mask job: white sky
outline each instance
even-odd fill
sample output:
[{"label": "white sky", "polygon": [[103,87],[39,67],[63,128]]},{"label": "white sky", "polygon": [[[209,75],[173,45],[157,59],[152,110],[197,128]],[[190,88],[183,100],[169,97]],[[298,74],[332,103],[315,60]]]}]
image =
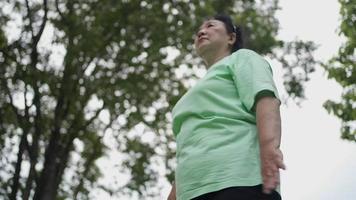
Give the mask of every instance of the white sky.
[{"label": "white sky", "polygon": [[[282,106],[281,110],[283,123],[282,149],[284,153],[287,170],[282,173],[282,195],[284,199],[291,200],[351,200],[356,199],[356,143],[347,142],[340,139],[340,123],[338,119],[328,114],[322,106],[322,103],[328,99],[339,100],[341,89],[335,81],[327,80],[325,72],[319,68],[316,73],[312,75],[311,81],[306,86],[306,94],[307,100],[302,103],[301,107],[291,104],[287,106]],[[341,43],[341,38],[337,35],[336,31],[340,23],[339,10],[339,5],[337,1],[315,0],[280,0],[280,5],[282,9],[277,16],[280,22],[281,28],[279,38],[286,40],[291,40],[297,38],[304,40],[311,40],[321,45],[315,55],[319,59],[326,60],[337,53],[338,48]],[[283,93],[281,77],[277,75],[276,79],[280,92]],[[274,63],[274,69],[276,74],[280,74],[281,67]]]}]

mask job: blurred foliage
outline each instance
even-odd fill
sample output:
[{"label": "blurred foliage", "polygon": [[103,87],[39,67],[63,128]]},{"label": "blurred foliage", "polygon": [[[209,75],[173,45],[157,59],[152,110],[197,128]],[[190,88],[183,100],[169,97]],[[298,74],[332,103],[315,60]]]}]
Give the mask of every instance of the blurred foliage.
[{"label": "blurred foliage", "polygon": [[323,64],[324,69],[328,72],[328,79],[332,79],[339,83],[343,90],[342,93],[340,102],[329,100],[324,103],[324,106],[328,112],[333,114],[342,121],[341,134],[341,138],[356,142],[356,56],[355,52],[356,44],[356,0],[339,0],[341,20],[340,30],[339,34],[345,38],[345,41],[339,49],[338,55],[328,61],[327,63]]},{"label": "blurred foliage", "polygon": [[[160,192],[156,190],[162,167],[168,181],[173,181],[175,162],[175,146],[171,126],[171,109],[179,98],[189,88],[189,81],[198,77],[195,71],[204,67],[201,60],[197,59],[192,45],[195,32],[205,17],[220,13],[229,13],[243,30],[246,47],[280,60],[285,70],[285,85],[290,97],[297,101],[303,99],[303,85],[314,68],[315,61],[312,54],[316,46],[312,42],[294,41],[286,42],[278,40],[276,36],[279,28],[275,13],[278,8],[278,0],[200,1],[176,0],[172,1],[104,0],[75,0],[35,1],[14,0],[0,2],[0,171],[0,196],[5,199],[93,199],[96,191],[104,192],[114,198],[126,193],[155,198]],[[106,160],[115,160],[120,154],[123,159],[115,164],[115,168],[128,176],[129,180],[102,181],[102,178],[116,179],[114,170],[111,177],[104,177],[112,168],[97,164]],[[175,58],[170,57],[169,52],[178,52]],[[148,133],[151,142],[143,140]],[[184,73],[179,75],[178,70],[186,69]],[[111,152],[117,153],[114,157]]]}]

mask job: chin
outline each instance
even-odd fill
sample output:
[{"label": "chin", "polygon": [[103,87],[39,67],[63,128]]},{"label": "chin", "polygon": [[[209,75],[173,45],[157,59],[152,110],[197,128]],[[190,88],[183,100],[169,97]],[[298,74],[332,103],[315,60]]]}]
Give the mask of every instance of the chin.
[{"label": "chin", "polygon": [[200,46],[200,47],[196,49],[197,54],[201,57],[204,58],[204,56],[208,53],[210,48],[209,47],[208,45],[204,45]]}]

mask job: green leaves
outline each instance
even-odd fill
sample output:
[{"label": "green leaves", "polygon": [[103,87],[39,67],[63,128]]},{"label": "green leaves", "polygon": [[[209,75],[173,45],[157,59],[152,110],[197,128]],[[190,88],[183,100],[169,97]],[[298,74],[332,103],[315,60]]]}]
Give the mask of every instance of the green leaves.
[{"label": "green leaves", "polygon": [[284,85],[287,92],[293,100],[294,99],[298,103],[305,98],[304,91],[304,83],[308,81],[311,73],[315,71],[315,65],[319,62],[314,59],[313,54],[317,47],[314,43],[310,41],[306,42],[298,40],[294,40],[296,41],[282,43],[281,48],[275,50],[273,57],[280,61],[282,65],[285,70],[284,79]]},{"label": "green leaves", "polygon": [[150,189],[145,187],[147,184],[147,182],[156,182],[158,177],[157,176],[157,172],[152,169],[150,164],[151,158],[155,153],[154,149],[148,144],[143,143],[138,137],[131,139],[127,139],[126,146],[124,152],[130,156],[130,160],[126,160],[123,164],[127,169],[130,169],[132,178],[130,182],[127,185],[128,188],[132,190],[137,192],[142,195],[142,192]]},{"label": "green leaves", "polygon": [[340,12],[342,20],[340,27],[340,35],[345,36],[346,41],[340,48],[337,56],[322,65],[327,72],[329,79],[333,79],[339,83],[343,89],[341,98],[341,102],[337,102],[329,100],[323,105],[328,112],[333,114],[340,119],[342,123],[341,132],[341,138],[352,141],[356,141],[356,102],[356,57],[355,53],[356,43],[356,32],[355,28],[356,24],[356,5],[354,0],[339,0],[341,5]]}]

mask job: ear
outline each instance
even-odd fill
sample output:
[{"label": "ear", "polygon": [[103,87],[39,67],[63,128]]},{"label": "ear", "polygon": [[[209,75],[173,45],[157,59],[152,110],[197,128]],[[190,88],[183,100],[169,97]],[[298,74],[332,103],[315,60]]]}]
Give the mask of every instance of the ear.
[{"label": "ear", "polygon": [[234,33],[230,33],[229,36],[228,44],[231,45],[233,45],[235,43],[236,39],[236,33],[232,32]]}]

